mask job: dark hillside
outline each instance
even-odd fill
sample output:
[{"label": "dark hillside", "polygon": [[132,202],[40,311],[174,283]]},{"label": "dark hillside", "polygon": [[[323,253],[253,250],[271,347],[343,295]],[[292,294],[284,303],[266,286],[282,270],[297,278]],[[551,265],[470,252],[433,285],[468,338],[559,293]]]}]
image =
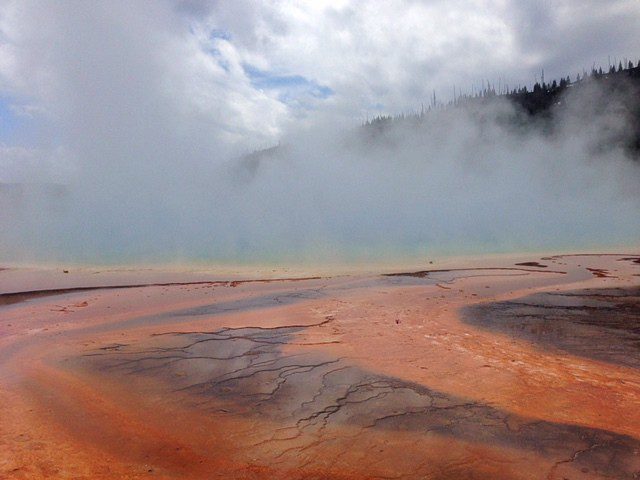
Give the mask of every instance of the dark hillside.
[{"label": "dark hillside", "polygon": [[[530,91],[526,86],[499,94],[491,84],[475,96],[463,95],[446,104],[437,104],[433,102],[429,108],[418,113],[394,116],[382,115],[365,122],[363,126],[367,137],[375,141],[376,137],[383,134],[390,126],[405,123],[419,124],[425,117],[439,111],[463,107],[473,107],[474,111],[481,115],[483,107],[490,105],[499,100],[507,100],[517,106],[520,113],[517,117],[505,119],[509,123],[524,127],[533,123],[542,124],[547,132],[552,132],[567,108],[572,107],[589,113],[594,118],[615,108],[615,114],[629,123],[625,138],[616,140],[610,147],[622,145],[632,157],[640,158],[640,62],[636,67],[629,61],[626,68],[621,64],[606,71],[593,69],[589,74],[580,75],[572,82],[569,77],[547,83],[536,82]],[[577,101],[584,105],[570,104]]]}]

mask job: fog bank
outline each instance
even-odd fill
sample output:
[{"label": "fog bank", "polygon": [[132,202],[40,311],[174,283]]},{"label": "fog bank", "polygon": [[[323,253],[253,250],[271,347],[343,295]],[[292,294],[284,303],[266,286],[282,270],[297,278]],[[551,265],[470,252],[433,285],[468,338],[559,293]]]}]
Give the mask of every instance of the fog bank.
[{"label": "fog bank", "polygon": [[[63,262],[280,261],[369,260],[399,256],[580,248],[637,243],[640,233],[640,165],[624,152],[618,140],[630,134],[628,121],[618,108],[635,97],[598,102],[606,93],[590,87],[569,93],[552,124],[522,123],[522,113],[500,100],[480,108],[456,108],[428,113],[419,123],[396,122],[377,133],[359,126],[357,121],[322,111],[304,116],[281,115],[287,107],[271,93],[253,88],[242,71],[242,59],[220,39],[201,39],[194,30],[185,38],[183,20],[172,9],[116,2],[108,6],[79,4],[72,12],[55,3],[46,9],[15,7],[3,16],[3,32],[14,40],[4,48],[12,66],[3,72],[15,95],[42,112],[32,127],[36,140],[24,151],[3,146],[4,165],[20,163],[21,169],[5,170],[0,178],[0,262]],[[243,154],[279,143],[280,147],[250,156]],[[205,54],[212,42],[217,49],[215,54]]]}]

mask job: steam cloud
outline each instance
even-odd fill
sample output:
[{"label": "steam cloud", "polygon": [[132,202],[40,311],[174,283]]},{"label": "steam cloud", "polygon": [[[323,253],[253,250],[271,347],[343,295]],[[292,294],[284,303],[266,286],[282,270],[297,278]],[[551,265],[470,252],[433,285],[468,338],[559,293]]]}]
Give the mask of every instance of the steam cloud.
[{"label": "steam cloud", "polygon": [[[626,119],[616,115],[615,104],[610,105],[611,113],[565,108],[552,134],[535,125],[522,129],[503,121],[517,115],[512,105],[498,101],[480,110],[460,108],[432,113],[419,125],[397,122],[375,139],[352,123],[325,115],[288,122],[284,105],[271,95],[252,88],[232,50],[206,55],[196,38],[185,41],[179,22],[164,8],[145,16],[148,6],[137,2],[88,5],[79,2],[71,16],[67,9],[52,7],[40,12],[48,21],[22,21],[23,16],[38,17],[38,9],[14,7],[5,11],[2,30],[14,40],[3,48],[9,66],[2,71],[17,96],[43,109],[37,145],[27,150],[3,147],[4,166],[19,162],[23,169],[12,179],[8,174],[0,194],[0,261],[88,261],[93,262],[230,260],[235,261],[375,258],[381,256],[545,249],[584,248],[635,242],[639,235],[640,167],[611,141],[628,134]],[[583,90],[562,100],[576,106],[588,104],[601,93]],[[242,158],[241,153],[272,144],[277,137],[282,146],[264,154]],[[23,30],[40,24],[45,31]],[[589,102],[571,96],[589,95]]]}]

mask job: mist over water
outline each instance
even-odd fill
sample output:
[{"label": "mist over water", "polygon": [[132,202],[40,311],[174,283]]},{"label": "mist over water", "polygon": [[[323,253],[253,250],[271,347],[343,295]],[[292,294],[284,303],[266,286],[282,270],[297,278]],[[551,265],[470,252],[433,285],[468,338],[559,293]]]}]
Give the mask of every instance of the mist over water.
[{"label": "mist over water", "polygon": [[[227,81],[235,75],[233,64],[222,69],[217,60],[198,56],[197,45],[174,40],[172,20],[160,14],[150,16],[148,23],[105,22],[104,18],[144,18],[143,12],[127,12],[123,5],[100,13],[78,12],[69,18],[63,9],[54,10],[48,33],[34,37],[27,31],[18,56],[47,67],[48,77],[23,78],[25,91],[35,92],[51,116],[38,151],[57,151],[51,168],[35,161],[33,168],[24,168],[0,190],[0,260],[4,262],[66,261],[107,263],[193,261],[314,261],[371,260],[401,256],[587,248],[636,243],[640,235],[640,166],[612,141],[629,134],[626,119],[616,115],[615,101],[610,111],[588,112],[588,107],[601,93],[586,89],[563,100],[577,106],[561,110],[551,132],[540,125],[518,126],[504,118],[519,118],[512,105],[498,100],[481,109],[457,108],[429,113],[420,124],[396,122],[379,135],[372,135],[353,122],[320,115],[274,123],[243,122],[247,109],[260,110],[257,120],[274,116],[282,105],[266,95],[257,94],[241,109],[243,83],[231,90]],[[280,141],[279,149],[244,159],[242,153]]]},{"label": "mist over water", "polygon": [[143,151],[139,162],[135,156],[113,168],[91,163],[60,189],[28,187],[2,215],[2,249],[5,259],[117,262],[134,261],[168,261],[371,260],[380,256],[429,255],[526,250],[579,248],[634,243],[640,233],[639,165],[615,148],[598,149],[612,130],[581,124],[580,117],[564,119],[561,131],[549,136],[532,127],[525,132],[499,122],[511,105],[497,104],[483,110],[482,120],[464,108],[432,113],[421,125],[396,124],[375,139],[357,127],[347,132],[318,128],[288,138],[279,149],[252,160],[211,156],[210,163],[201,163],[184,153],[156,151],[161,160],[145,164],[153,155]]}]

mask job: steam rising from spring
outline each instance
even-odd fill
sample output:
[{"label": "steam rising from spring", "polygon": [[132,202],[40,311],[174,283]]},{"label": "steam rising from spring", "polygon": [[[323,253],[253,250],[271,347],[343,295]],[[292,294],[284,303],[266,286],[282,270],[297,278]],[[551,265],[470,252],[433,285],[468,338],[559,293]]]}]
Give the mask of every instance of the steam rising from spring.
[{"label": "steam rising from spring", "polygon": [[158,166],[144,173],[134,157],[129,167],[99,169],[94,164],[70,184],[53,191],[38,189],[21,193],[20,201],[2,214],[2,251],[17,259],[28,253],[42,259],[106,261],[141,260],[239,260],[375,258],[380,255],[428,254],[589,247],[634,241],[640,232],[638,186],[640,167],[616,147],[599,148],[612,134],[624,132],[625,120],[600,115],[596,126],[574,111],[559,121],[560,129],[552,135],[528,126],[525,131],[503,121],[517,116],[509,104],[498,102],[482,108],[482,115],[465,107],[428,114],[421,123],[397,122],[377,136],[360,127],[344,132],[318,128],[293,136],[276,149],[244,158],[218,159],[194,169],[192,159],[171,149]]},{"label": "steam rising from spring", "polygon": [[[551,132],[537,124],[518,125],[521,114],[509,103],[496,100],[480,108],[463,107],[431,112],[419,122],[395,122],[376,135],[352,122],[349,128],[323,117],[280,125],[280,147],[244,158],[241,153],[266,144],[275,132],[238,122],[248,107],[262,111],[258,118],[274,114],[281,104],[259,95],[240,110],[238,91],[227,89],[234,68],[222,69],[204,58],[190,62],[192,45],[158,33],[166,30],[167,18],[150,16],[148,24],[129,29],[125,22],[110,25],[109,35],[95,35],[95,25],[85,23],[94,14],[67,16],[62,8],[49,18],[51,32],[38,38],[54,38],[53,47],[37,42],[25,43],[19,57],[47,66],[47,77],[28,79],[51,115],[57,155],[65,158],[45,185],[38,167],[29,170],[17,185],[3,185],[0,194],[0,260],[4,262],[43,261],[112,262],[226,260],[232,261],[373,259],[391,256],[581,248],[636,242],[640,234],[640,165],[626,156],[618,140],[629,134],[627,119],[617,113],[615,100],[608,111],[588,112],[583,105],[598,105],[599,93],[594,85],[561,99],[571,106],[560,109]],[[144,17],[139,6],[114,4],[103,16]],[[159,59],[147,52],[160,50],[167,55]],[[67,29],[78,33],[73,38],[63,35]],[[78,6],[78,11],[106,7]],[[217,88],[205,89],[218,79]]]}]

